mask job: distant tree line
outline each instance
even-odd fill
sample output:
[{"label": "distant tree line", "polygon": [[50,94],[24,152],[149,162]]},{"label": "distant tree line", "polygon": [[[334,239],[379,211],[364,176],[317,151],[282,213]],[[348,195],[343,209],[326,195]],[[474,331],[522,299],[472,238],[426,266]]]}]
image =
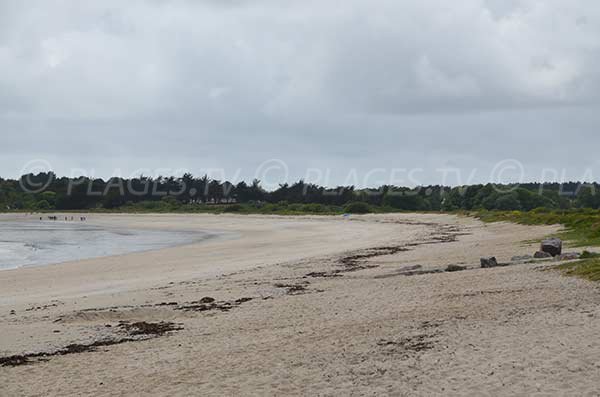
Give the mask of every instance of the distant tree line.
[{"label": "distant tree line", "polygon": [[153,209],[217,205],[229,205],[251,203],[258,205],[283,203],[292,204],[334,206],[342,207],[350,203],[360,202],[375,207],[413,211],[441,211],[486,209],[491,210],[529,210],[542,207],[550,209],[600,208],[599,184],[594,183],[531,183],[516,185],[475,185],[455,187],[427,186],[412,188],[385,185],[375,189],[357,189],[353,186],[341,186],[329,188],[301,181],[291,184],[282,184],[272,192],[262,189],[260,181],[234,183],[212,179],[207,176],[198,177],[188,174],[178,177],[144,177],[125,179],[121,178],[99,179],[58,177],[52,172],[24,175],[19,180],[0,179],[0,210],[77,210],[134,208]]}]

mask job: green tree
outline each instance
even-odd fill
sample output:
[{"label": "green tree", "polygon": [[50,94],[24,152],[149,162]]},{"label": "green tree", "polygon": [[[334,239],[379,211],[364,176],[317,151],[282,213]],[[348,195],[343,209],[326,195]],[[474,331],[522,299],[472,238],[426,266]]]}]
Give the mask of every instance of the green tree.
[{"label": "green tree", "polygon": [[500,210],[521,210],[521,204],[515,193],[507,194],[501,196],[496,199],[495,204],[495,209]]},{"label": "green tree", "polygon": [[51,209],[51,206],[49,202],[45,200],[41,200],[36,203],[36,209],[41,210],[47,210]]}]

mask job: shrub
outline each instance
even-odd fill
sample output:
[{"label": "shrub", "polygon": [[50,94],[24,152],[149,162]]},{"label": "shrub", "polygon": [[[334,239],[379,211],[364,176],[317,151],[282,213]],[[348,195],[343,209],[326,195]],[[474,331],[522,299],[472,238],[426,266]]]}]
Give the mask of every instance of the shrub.
[{"label": "shrub", "polygon": [[46,200],[41,200],[36,203],[36,208],[39,210],[47,210],[51,208],[51,207],[50,203]]},{"label": "shrub", "polygon": [[223,211],[223,212],[230,213],[239,212],[243,210],[243,209],[242,205],[238,204],[232,204],[234,205],[229,205],[224,208]]},{"label": "shrub", "polygon": [[295,204],[291,204],[288,206],[288,210],[295,212],[299,212],[303,211],[303,205],[298,203],[293,203]]},{"label": "shrub", "polygon": [[345,213],[364,214],[372,212],[370,207],[367,203],[361,202],[353,202],[348,204],[347,204],[344,209]]},{"label": "shrub", "polygon": [[301,207],[303,212],[314,213],[322,213],[327,211],[327,208],[321,204],[305,204]]}]

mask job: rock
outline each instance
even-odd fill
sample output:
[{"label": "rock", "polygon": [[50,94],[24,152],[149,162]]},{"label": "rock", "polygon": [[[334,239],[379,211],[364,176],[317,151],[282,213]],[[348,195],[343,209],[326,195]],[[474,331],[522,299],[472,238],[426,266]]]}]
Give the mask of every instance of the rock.
[{"label": "rock", "polygon": [[496,267],[498,266],[497,259],[494,257],[485,257],[480,259],[481,267],[484,268],[489,268]]},{"label": "rock", "polygon": [[579,253],[575,252],[571,252],[569,253],[564,253],[554,258],[557,259],[555,260],[562,261],[575,260],[580,258],[581,255]]},{"label": "rock", "polygon": [[450,266],[449,264],[445,271],[447,272],[451,272],[462,271],[466,270],[467,268],[464,266],[455,265],[451,264]]},{"label": "rock", "polygon": [[515,256],[511,258],[511,262],[525,262],[534,259],[534,257],[530,255],[525,255],[521,256]]},{"label": "rock", "polygon": [[552,255],[546,252],[539,251],[535,253],[534,256],[535,259],[543,259],[552,258]]},{"label": "rock", "polygon": [[557,238],[553,238],[551,239],[547,239],[542,241],[540,251],[548,253],[553,256],[553,257],[561,254],[562,252],[562,240]]}]

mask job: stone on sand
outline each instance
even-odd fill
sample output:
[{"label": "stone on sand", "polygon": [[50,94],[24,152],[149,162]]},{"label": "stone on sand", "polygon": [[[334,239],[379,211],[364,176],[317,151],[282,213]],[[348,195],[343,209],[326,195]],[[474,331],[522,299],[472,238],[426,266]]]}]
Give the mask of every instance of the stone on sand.
[{"label": "stone on sand", "polygon": [[494,257],[484,257],[480,259],[481,267],[484,268],[488,268],[497,267],[498,265],[497,259]]},{"label": "stone on sand", "polygon": [[562,252],[562,240],[557,238],[550,238],[552,239],[547,239],[542,241],[540,251],[548,253],[554,257],[560,255]]},{"label": "stone on sand", "polygon": [[534,255],[535,260],[536,259],[543,259],[552,258],[552,255],[546,252],[540,251],[536,252]]},{"label": "stone on sand", "polygon": [[564,253],[560,255],[558,255],[555,259],[559,261],[575,260],[580,258],[581,255],[579,253],[575,252],[570,252],[568,253]]},{"label": "stone on sand", "polygon": [[511,262],[525,262],[533,259],[535,258],[531,255],[525,255],[521,256],[515,256],[511,258]]}]

